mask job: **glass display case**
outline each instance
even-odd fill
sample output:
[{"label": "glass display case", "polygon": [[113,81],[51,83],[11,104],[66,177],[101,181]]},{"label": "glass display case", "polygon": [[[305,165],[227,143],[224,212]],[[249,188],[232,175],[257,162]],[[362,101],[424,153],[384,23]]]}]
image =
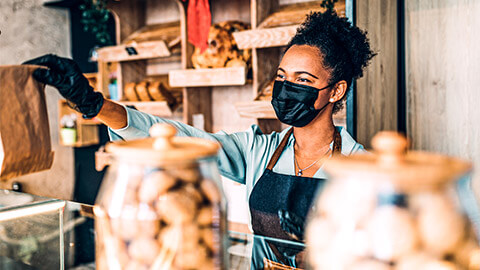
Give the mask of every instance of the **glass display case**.
[{"label": "glass display case", "polygon": [[[93,206],[79,203],[48,198],[22,193],[5,190],[0,190],[0,269],[50,270],[55,269],[90,270],[95,269],[95,240]],[[243,232],[228,231],[229,244],[227,249],[229,269],[250,269],[252,245],[255,240],[260,238],[269,242],[296,245],[300,245],[297,243],[258,236]]]},{"label": "glass display case", "polygon": [[63,210],[66,204],[65,201],[48,198],[5,190],[0,190],[0,269],[61,269],[63,253],[63,248],[64,236],[62,228],[62,220]]}]

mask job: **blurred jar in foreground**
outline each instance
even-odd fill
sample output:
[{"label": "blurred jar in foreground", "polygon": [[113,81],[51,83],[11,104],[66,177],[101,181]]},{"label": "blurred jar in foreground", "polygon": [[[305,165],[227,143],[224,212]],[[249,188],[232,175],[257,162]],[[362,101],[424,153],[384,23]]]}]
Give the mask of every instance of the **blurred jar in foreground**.
[{"label": "blurred jar in foreground", "polygon": [[111,165],[100,191],[94,210],[95,216],[97,269],[123,269],[127,270],[160,269],[225,269],[226,264],[224,252],[227,239],[226,232],[226,203],[219,184],[220,179],[216,159],[218,145],[213,142],[196,138],[174,137],[176,129],[168,125],[154,125],[150,131],[152,138],[111,143],[106,146],[106,150],[112,155]]},{"label": "blurred jar in foreground", "polygon": [[312,269],[387,270],[411,270],[416,269],[429,270],[480,269],[480,251],[474,228],[460,206],[455,189],[457,180],[466,175],[471,169],[471,164],[459,160],[440,155],[421,152],[407,151],[408,142],[405,138],[394,132],[383,132],[375,136],[372,142],[374,150],[373,154],[335,157],[325,164],[325,169],[332,177],[326,188],[320,193],[310,217],[306,233],[308,263]]}]

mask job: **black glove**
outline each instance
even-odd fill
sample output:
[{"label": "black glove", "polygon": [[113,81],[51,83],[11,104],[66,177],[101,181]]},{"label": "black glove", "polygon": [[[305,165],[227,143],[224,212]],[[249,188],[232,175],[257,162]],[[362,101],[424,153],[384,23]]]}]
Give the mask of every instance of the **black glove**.
[{"label": "black glove", "polygon": [[278,215],[281,227],[289,236],[296,240],[301,241],[303,240],[304,234],[304,227],[305,223],[303,219],[299,217],[295,214],[286,210],[278,210]]},{"label": "black glove", "polygon": [[25,62],[22,64],[28,64],[44,66],[48,67],[50,69],[40,68],[36,69],[33,73],[33,77],[40,82],[53,86],[58,89],[60,94],[69,101],[69,105],[77,111],[83,114],[83,118],[93,118],[98,114],[103,104],[104,99],[102,94],[94,91],[76,63],[73,60],[56,56],[52,54],[48,54]]}]

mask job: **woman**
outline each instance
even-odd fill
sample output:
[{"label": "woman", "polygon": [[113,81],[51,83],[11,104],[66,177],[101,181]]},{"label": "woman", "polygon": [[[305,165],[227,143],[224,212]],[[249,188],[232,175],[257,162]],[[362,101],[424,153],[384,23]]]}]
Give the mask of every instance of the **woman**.
[{"label": "woman", "polygon": [[[362,71],[374,55],[370,48],[366,34],[343,18],[331,13],[311,13],[290,42],[278,68],[273,90],[272,104],[278,117],[283,123],[294,126],[279,133],[263,134],[257,126],[252,126],[248,131],[229,134],[224,133],[210,134],[181,123],[149,115],[123,106],[106,99],[99,93],[95,93],[72,60],[48,55],[26,62],[30,64],[44,65],[50,69],[37,69],[34,74],[37,80],[54,86],[87,118],[96,117],[108,126],[113,140],[147,137],[149,128],[159,122],[170,123],[176,127],[179,135],[200,137],[218,141],[222,146],[219,155],[219,165],[222,175],[247,186],[247,195],[250,211],[251,225],[255,234],[274,238],[302,241],[305,219],[317,190],[324,183],[326,176],[321,168],[324,160],[334,154],[348,155],[363,150],[342,127],[334,127],[332,115],[340,109],[353,80],[362,76]],[[302,266],[298,259],[302,249],[262,239],[255,239],[252,265],[254,269],[291,266],[296,267]]]}]

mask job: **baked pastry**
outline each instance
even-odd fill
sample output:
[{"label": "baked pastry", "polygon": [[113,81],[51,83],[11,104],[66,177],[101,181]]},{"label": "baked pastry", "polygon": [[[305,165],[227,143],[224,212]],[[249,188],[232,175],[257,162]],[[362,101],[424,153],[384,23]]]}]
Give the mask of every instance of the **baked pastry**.
[{"label": "baked pastry", "polygon": [[154,101],[165,101],[165,97],[162,94],[160,89],[161,85],[161,82],[159,81],[153,81],[152,83],[151,81],[148,87],[148,92]]},{"label": "baked pastry", "polygon": [[195,68],[215,68],[226,67],[227,63],[231,62],[228,66],[244,66],[249,67],[251,58],[251,50],[239,50],[233,36],[233,32],[246,30],[250,28],[248,25],[242,22],[236,21],[227,21],[211,25],[208,37],[208,48],[203,52],[198,48],[196,48],[192,56],[192,63]]},{"label": "baked pastry", "polygon": [[140,100],[137,94],[135,89],[136,85],[136,83],[130,82],[132,83],[127,83],[124,88],[124,93],[126,100],[131,101],[138,101]]},{"label": "baked pastry", "polygon": [[150,84],[146,81],[143,81],[135,85],[135,90],[141,102],[142,101],[151,101],[152,99],[153,98],[149,95],[148,88],[148,84]]}]

